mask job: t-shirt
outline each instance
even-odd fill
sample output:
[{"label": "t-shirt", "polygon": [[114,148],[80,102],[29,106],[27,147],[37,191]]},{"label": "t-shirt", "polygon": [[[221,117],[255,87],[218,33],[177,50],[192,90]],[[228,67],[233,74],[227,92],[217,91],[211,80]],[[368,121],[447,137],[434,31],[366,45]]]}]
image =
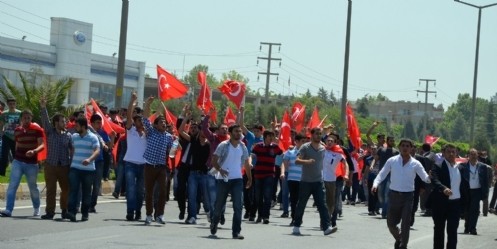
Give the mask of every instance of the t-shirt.
[{"label": "t-shirt", "polygon": [[74,154],[72,162],[71,167],[81,170],[94,171],[95,169],[95,164],[92,160],[89,165],[83,166],[82,161],[89,158],[93,153],[94,149],[100,149],[100,145],[98,137],[94,134],[88,131],[86,135],[82,137],[77,133],[72,135],[73,142],[74,146]]},{"label": "t-shirt", "polygon": [[274,177],[275,167],[275,157],[282,154],[283,152],[279,147],[279,146],[273,143],[266,145],[263,143],[258,143],[253,147],[252,152],[256,157],[257,161],[254,167],[254,177],[258,179],[268,177]]},{"label": "t-shirt", "polygon": [[[110,142],[110,138],[106,132],[102,129],[101,129],[97,131],[98,135],[102,138],[105,143],[106,143]],[[105,152],[103,146],[103,144],[100,149],[100,153],[95,161],[98,162],[100,162],[104,160],[104,158],[103,156]]]},{"label": "t-shirt", "polygon": [[2,127],[5,135],[12,140],[14,140],[14,134],[15,130],[20,123],[20,117],[21,111],[16,109],[14,112],[7,111],[2,113],[0,116],[0,120],[3,122],[4,126]]},{"label": "t-shirt", "polygon": [[302,173],[301,182],[319,182],[323,181],[322,176],[323,162],[325,150],[324,146],[320,144],[317,149],[313,148],[310,141],[301,146],[298,155],[301,159],[305,159],[306,160],[310,159],[314,159],[314,164],[302,165]]},{"label": "t-shirt", "polygon": [[386,147],[388,148],[383,147],[378,149],[377,154],[379,158],[379,170],[381,170],[385,164],[388,159],[394,156],[399,154],[399,153],[398,149]]},{"label": "t-shirt", "polygon": [[[242,159],[243,155],[243,148],[242,144],[238,144],[236,148],[230,143],[228,143],[228,150],[224,162],[220,165],[222,169],[228,171],[228,179],[242,179],[242,170],[243,163]],[[218,156],[222,156],[221,155],[222,146],[218,146],[214,154]],[[216,176],[217,179],[222,179],[222,175],[218,174]]]},{"label": "t-shirt", "polygon": [[297,156],[299,150],[295,147],[294,148],[289,150],[284,153],[283,158],[284,161],[288,160],[289,164],[290,165],[285,165],[286,172],[288,172],[287,180],[290,181],[299,181],[301,180],[302,170],[302,165],[298,164],[295,164],[295,163]]},{"label": "t-shirt", "polygon": [[31,157],[27,157],[26,154],[27,151],[35,149],[38,147],[38,139],[43,137],[43,130],[38,126],[31,125],[27,128],[21,126],[17,127],[14,133],[15,137],[16,147],[14,158],[19,161],[30,164],[37,164],[37,156],[35,155]]},{"label": "t-shirt", "polygon": [[341,161],[345,159],[343,155],[339,153],[327,150],[325,152],[323,163],[323,180],[328,182],[332,182],[336,181],[337,176],[336,175],[336,171],[337,165],[339,165]]},{"label": "t-shirt", "polygon": [[126,132],[126,138],[127,148],[126,153],[124,157],[124,161],[130,162],[136,164],[145,164],[145,159],[143,158],[143,154],[144,154],[147,142],[146,138],[146,134],[144,133],[140,136],[135,126],[133,126],[128,130]]}]

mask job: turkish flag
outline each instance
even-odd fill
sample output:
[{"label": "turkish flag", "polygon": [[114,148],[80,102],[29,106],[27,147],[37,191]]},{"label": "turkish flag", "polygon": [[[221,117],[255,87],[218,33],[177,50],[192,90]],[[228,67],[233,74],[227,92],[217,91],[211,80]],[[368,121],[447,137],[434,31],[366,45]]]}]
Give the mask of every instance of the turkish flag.
[{"label": "turkish flag", "polygon": [[318,110],[316,106],[315,106],[310,120],[309,121],[307,126],[308,130],[309,128],[308,135],[310,135],[310,130],[316,127],[320,127],[321,123],[322,124],[320,119],[319,116]]},{"label": "turkish flag", "polygon": [[[202,110],[204,114],[208,113],[210,109],[214,107],[211,96],[211,91],[208,85],[205,83],[205,73],[201,72],[199,72],[199,84],[200,82],[201,87],[197,100],[197,107]],[[203,73],[204,77],[200,76]],[[203,80],[203,84],[200,80]]]},{"label": "turkish flag", "polygon": [[202,71],[199,71],[197,75],[198,81],[200,85],[205,85],[206,83],[206,73]]},{"label": "turkish flag", "polygon": [[234,114],[229,106],[228,105],[227,110],[224,120],[224,125],[225,123],[228,127],[229,126],[236,123],[236,118],[235,114]]},{"label": "turkish flag", "polygon": [[285,151],[292,145],[291,134],[291,126],[290,128],[291,120],[287,110],[286,110],[282,119],[281,124],[279,139],[279,147],[284,151]]},{"label": "turkish flag", "polygon": [[360,131],[352,109],[349,103],[347,103],[346,110],[347,125],[348,129],[348,133],[350,140],[355,149],[360,149],[362,143]]},{"label": "turkish flag", "polygon": [[188,88],[171,74],[164,69],[157,65],[157,74],[158,90],[158,94],[159,98],[163,101],[167,101],[167,100],[176,98],[180,98],[186,94],[188,90]]},{"label": "turkish flag", "polygon": [[236,81],[230,80],[226,80],[223,85],[221,85],[218,89],[231,101],[235,104],[238,109],[240,108],[241,104],[243,101],[246,89],[246,88],[245,84]]},{"label": "turkish flag", "polygon": [[172,114],[164,105],[164,115],[167,123],[171,124],[173,128],[173,132],[176,134],[178,134],[178,132],[176,128],[177,118],[174,114]]},{"label": "turkish flag", "polygon": [[430,136],[432,135],[426,135],[425,138],[425,143],[427,143],[431,145],[435,144],[440,138],[441,137]]},{"label": "turkish flag", "polygon": [[292,108],[291,126],[295,129],[297,133],[300,133],[304,126],[305,118],[305,106],[304,106],[299,102],[295,102]]},{"label": "turkish flag", "polygon": [[[101,116],[102,120],[102,127],[105,132],[110,135],[113,132],[119,133],[123,133],[125,132],[124,128],[120,127],[120,126],[115,124],[108,119],[107,118],[103,113],[98,106],[98,104],[94,101],[93,97],[91,100],[91,104],[93,109],[93,113],[98,115]],[[117,130],[117,131],[114,129],[115,127]],[[89,120],[88,120],[89,122],[91,121]],[[115,126],[112,125],[114,124]]]},{"label": "turkish flag", "polygon": [[217,111],[213,105],[213,109],[212,107],[213,110],[211,114],[210,119],[212,122],[212,123],[217,124]]}]

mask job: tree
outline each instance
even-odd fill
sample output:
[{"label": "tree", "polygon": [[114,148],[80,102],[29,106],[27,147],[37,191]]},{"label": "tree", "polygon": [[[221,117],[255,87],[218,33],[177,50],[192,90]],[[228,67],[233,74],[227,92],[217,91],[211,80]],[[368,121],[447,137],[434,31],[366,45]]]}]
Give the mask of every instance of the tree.
[{"label": "tree", "polygon": [[369,110],[368,110],[366,102],[362,100],[359,100],[358,102],[357,109],[357,113],[363,118],[365,118],[369,116]]},{"label": "tree", "polygon": [[402,133],[402,137],[405,137],[413,140],[417,140],[417,138],[416,133],[414,129],[414,125],[411,119],[407,119],[406,123],[404,126]]},{"label": "tree", "polygon": [[338,99],[337,99],[333,90],[331,90],[329,96],[330,101],[333,106],[338,104],[337,101],[338,103]]},{"label": "tree", "polygon": [[490,141],[493,145],[494,144],[497,142],[497,138],[495,130],[495,116],[494,103],[490,101],[488,105],[487,115],[486,120],[486,136]]},{"label": "tree", "polygon": [[208,73],[208,67],[209,66],[200,64],[195,66],[190,70],[188,74],[184,76],[183,80],[185,84],[187,84],[191,86],[199,87],[198,76],[198,72],[205,72],[207,77],[206,78],[207,84],[212,88],[216,87],[219,83],[217,80],[214,75]]},{"label": "tree", "polygon": [[307,90],[303,97],[307,98],[311,98],[312,96],[312,95],[309,89],[307,89]]},{"label": "tree", "polygon": [[320,87],[318,90],[317,96],[324,102],[327,103],[329,103],[328,93],[327,92],[324,88],[325,87]]},{"label": "tree", "polygon": [[467,125],[468,127],[466,120],[465,120],[460,116],[458,116],[454,122],[451,132],[451,136],[453,140],[460,141],[466,140],[467,138]]},{"label": "tree", "polygon": [[49,114],[53,114],[57,112],[63,113],[68,117],[67,111],[73,111],[73,108],[67,108],[63,106],[70,90],[74,83],[73,79],[62,79],[55,81],[49,81],[48,79],[44,79],[40,84],[34,84],[34,82],[30,82],[22,73],[19,73],[22,85],[22,87],[17,87],[8,79],[3,75],[5,85],[0,88],[0,98],[4,101],[11,97],[15,97],[17,104],[17,108],[21,110],[28,109],[33,112],[33,121],[40,123],[40,99],[44,97],[47,101],[47,110]]}]

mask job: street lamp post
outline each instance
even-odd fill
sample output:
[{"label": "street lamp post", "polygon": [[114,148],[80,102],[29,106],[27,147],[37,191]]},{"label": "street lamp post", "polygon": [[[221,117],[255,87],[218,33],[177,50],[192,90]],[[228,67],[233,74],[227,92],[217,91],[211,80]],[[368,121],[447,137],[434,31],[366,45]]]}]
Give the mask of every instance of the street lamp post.
[{"label": "street lamp post", "polygon": [[458,0],[454,0],[454,1],[468,6],[473,7],[478,9],[478,19],[477,28],[476,47],[475,56],[474,71],[473,86],[472,105],[472,109],[470,121],[470,144],[472,144],[474,140],[475,119],[476,105],[476,97],[477,81],[478,71],[479,51],[480,35],[481,19],[482,9],[490,7],[495,6],[497,5],[497,3],[490,4],[482,6],[475,5],[473,4]]}]

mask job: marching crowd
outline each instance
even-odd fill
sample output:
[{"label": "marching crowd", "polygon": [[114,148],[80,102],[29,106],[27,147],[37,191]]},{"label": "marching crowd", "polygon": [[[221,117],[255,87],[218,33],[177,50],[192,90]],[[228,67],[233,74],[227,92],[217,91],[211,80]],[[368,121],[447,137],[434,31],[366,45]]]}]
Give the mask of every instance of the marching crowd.
[{"label": "marching crowd", "polygon": [[[197,215],[202,208],[207,214],[211,234],[216,235],[219,224],[224,224],[226,204],[229,195],[233,206],[232,239],[244,239],[241,227],[243,219],[263,224],[270,223],[271,209],[277,202],[281,203],[282,217],[291,219],[292,234],[299,235],[306,206],[311,195],[320,217],[320,226],[325,236],[338,231],[337,220],[342,214],[342,204],[352,205],[367,203],[368,215],[381,215],[394,239],[394,248],[407,248],[410,228],[414,223],[415,212],[420,208],[424,216],[432,216],[434,224],[433,248],[456,248],[459,221],[464,218],[464,233],[475,235],[482,200],[483,214],[496,213],[496,190],[489,203],[489,192],[494,180],[494,172],[485,151],[470,149],[466,158],[460,158],[458,150],[453,144],[444,144],[441,154],[432,152],[430,143],[419,146],[409,139],[401,139],[397,145],[394,137],[378,134],[376,144],[370,137],[378,123],[374,123],[367,133],[368,141],[359,148],[345,147],[343,140],[331,126],[323,128],[314,127],[303,133],[291,132],[291,146],[284,151],[278,144],[282,127],[275,122],[269,130],[260,125],[247,128],[244,121],[244,107],[239,108],[236,123],[210,126],[211,114],[202,116],[200,120],[194,120],[187,105],[175,124],[167,123],[164,115],[150,114],[151,97],[146,100],[143,109],[136,106],[137,96],[133,93],[124,115],[120,118],[117,110],[111,110],[110,115],[75,113],[69,122],[59,113],[49,118],[46,100],[41,100],[41,127],[32,121],[33,115],[29,110],[17,111],[15,99],[7,99],[8,109],[0,116],[0,124],[3,129],[0,174],[4,176],[9,162],[9,151],[13,156],[5,209],[0,212],[1,217],[11,217],[14,211],[15,197],[22,175],[26,176],[35,215],[50,221],[55,216],[57,183],[61,190],[59,203],[62,218],[75,222],[80,212],[82,221],[89,221],[89,213],[95,212],[102,180],[108,179],[108,166],[112,160],[112,151],[116,149],[116,188],[112,196],[126,195],[125,218],[130,221],[144,220],[146,226],[154,222],[165,225],[164,210],[172,188],[180,212],[178,218],[188,224],[196,224]],[[43,165],[46,187],[46,206],[44,215],[40,214],[40,194],[36,182],[39,168],[37,157],[44,149],[47,153]],[[126,128],[124,133],[106,132],[104,127],[108,121]],[[145,201],[145,216],[141,215]]]}]

